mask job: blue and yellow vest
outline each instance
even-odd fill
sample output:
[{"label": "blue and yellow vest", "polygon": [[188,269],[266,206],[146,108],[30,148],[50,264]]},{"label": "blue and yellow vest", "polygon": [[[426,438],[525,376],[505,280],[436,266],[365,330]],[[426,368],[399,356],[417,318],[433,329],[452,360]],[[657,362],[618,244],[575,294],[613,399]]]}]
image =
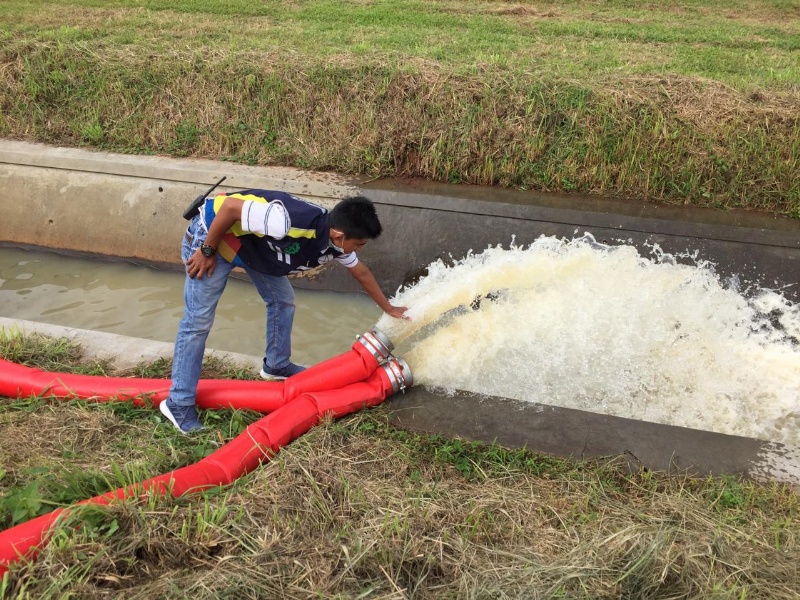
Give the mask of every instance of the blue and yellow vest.
[{"label": "blue and yellow vest", "polygon": [[201,215],[206,227],[210,227],[225,198],[231,197],[265,203],[280,201],[288,213],[291,225],[288,234],[280,241],[260,234],[244,232],[238,220],[223,236],[218,249],[220,255],[235,266],[248,267],[258,272],[276,276],[280,276],[313,268],[319,265],[323,256],[336,257],[343,254],[329,245],[329,213],[326,209],[284,192],[258,189],[249,189],[227,194],[222,194],[206,200]]}]

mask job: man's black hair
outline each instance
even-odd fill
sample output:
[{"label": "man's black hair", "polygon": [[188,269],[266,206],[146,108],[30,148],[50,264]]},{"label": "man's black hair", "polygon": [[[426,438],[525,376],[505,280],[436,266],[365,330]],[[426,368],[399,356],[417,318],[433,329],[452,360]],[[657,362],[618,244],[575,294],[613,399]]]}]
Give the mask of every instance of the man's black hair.
[{"label": "man's black hair", "polygon": [[331,210],[329,224],[333,228],[343,232],[348,239],[376,239],[382,232],[382,226],[378,218],[374,204],[368,198],[361,196],[354,196],[343,199]]}]

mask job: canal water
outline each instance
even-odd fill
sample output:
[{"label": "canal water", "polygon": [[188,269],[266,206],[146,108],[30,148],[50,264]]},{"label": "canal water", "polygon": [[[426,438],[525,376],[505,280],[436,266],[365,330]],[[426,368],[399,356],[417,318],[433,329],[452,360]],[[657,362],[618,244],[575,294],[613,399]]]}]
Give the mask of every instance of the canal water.
[{"label": "canal water", "polygon": [[[750,288],[735,279],[721,280],[710,263],[688,264],[655,248],[646,256],[629,246],[603,246],[589,236],[569,240],[541,237],[530,246],[493,247],[455,262],[432,264],[417,283],[400,291],[392,302],[409,307],[409,321],[386,317],[366,296],[297,290],[297,313],[293,339],[295,361],[311,365],[349,349],[357,335],[377,324],[397,346],[396,353],[408,362],[417,382],[446,394],[461,390],[630,418],[800,445],[800,308],[776,290]],[[91,261],[42,252],[0,248],[0,315],[172,342],[182,311],[182,274],[118,262]],[[257,355],[263,351],[264,307],[250,283],[232,279],[222,298],[208,347]]]},{"label": "canal water", "polygon": [[[183,274],[178,271],[160,270],[119,261],[93,260],[47,252],[0,247],[0,316],[118,334],[172,343],[183,311]],[[302,364],[314,364],[349,349],[357,336],[374,325],[382,312],[366,295],[298,290],[296,294],[296,314],[293,332],[293,360]],[[230,279],[219,303],[214,326],[208,340],[209,348],[263,357],[265,333],[265,308],[254,287],[246,280]]]}]

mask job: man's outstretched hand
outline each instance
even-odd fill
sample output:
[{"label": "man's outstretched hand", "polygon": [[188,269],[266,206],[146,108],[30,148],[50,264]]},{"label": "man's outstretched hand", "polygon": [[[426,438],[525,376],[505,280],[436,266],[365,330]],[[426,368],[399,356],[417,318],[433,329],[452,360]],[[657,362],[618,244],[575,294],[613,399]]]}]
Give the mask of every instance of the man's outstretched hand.
[{"label": "man's outstretched hand", "polygon": [[407,307],[399,307],[390,305],[389,309],[384,311],[389,315],[395,318],[402,318],[400,319],[410,320],[410,318],[405,314],[408,309]]}]

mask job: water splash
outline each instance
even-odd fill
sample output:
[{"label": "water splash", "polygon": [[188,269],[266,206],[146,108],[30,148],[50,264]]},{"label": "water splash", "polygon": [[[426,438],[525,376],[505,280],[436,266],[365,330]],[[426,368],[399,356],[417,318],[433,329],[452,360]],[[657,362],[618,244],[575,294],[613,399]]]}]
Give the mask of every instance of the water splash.
[{"label": "water splash", "polygon": [[800,445],[800,308],[773,290],[740,291],[734,280],[724,285],[709,263],[682,264],[656,247],[648,258],[630,246],[604,246],[588,235],[571,241],[544,236],[528,247],[493,247],[450,265],[440,262],[430,265],[426,277],[398,294],[392,302],[408,306],[411,322],[382,317],[377,325],[393,340],[411,367],[418,383],[444,390],[461,390],[650,421]]}]

